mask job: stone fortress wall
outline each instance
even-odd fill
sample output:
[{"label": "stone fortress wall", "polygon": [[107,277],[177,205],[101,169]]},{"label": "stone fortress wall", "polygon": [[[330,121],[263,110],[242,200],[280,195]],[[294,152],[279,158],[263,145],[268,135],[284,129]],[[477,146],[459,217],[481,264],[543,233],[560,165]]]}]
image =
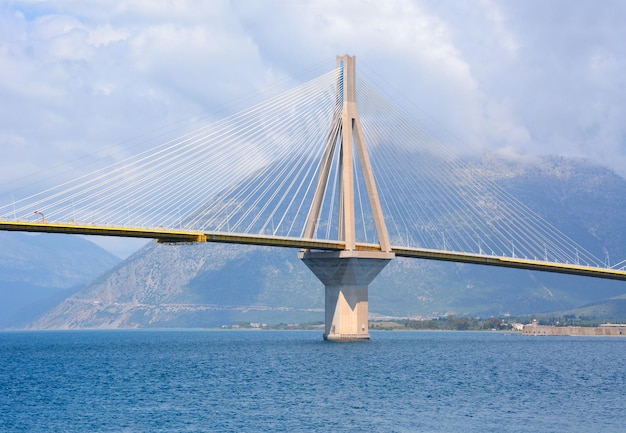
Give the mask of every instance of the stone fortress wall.
[{"label": "stone fortress wall", "polygon": [[539,336],[626,336],[626,324],[604,324],[597,327],[565,326],[554,326],[538,325],[535,319],[534,322],[523,326],[522,335]]}]

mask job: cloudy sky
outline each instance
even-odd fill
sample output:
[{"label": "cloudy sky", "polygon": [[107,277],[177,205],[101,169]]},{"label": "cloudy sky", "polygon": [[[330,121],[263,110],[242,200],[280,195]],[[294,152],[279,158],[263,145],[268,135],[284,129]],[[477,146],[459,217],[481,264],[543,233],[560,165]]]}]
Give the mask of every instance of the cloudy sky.
[{"label": "cloudy sky", "polygon": [[66,172],[93,155],[115,158],[130,151],[126,144],[139,142],[144,134],[207,111],[216,116],[234,101],[251,100],[269,86],[289,79],[296,83],[314,69],[324,72],[334,68],[334,55],[347,53],[357,55],[357,70],[364,69],[449,130],[468,148],[526,155],[553,154],[587,157],[626,176],[626,2],[606,0],[449,1],[403,0],[376,1],[328,0],[309,1],[231,0],[101,0],[1,0],[0,5],[0,177],[0,196],[6,196],[36,173],[62,167]]}]

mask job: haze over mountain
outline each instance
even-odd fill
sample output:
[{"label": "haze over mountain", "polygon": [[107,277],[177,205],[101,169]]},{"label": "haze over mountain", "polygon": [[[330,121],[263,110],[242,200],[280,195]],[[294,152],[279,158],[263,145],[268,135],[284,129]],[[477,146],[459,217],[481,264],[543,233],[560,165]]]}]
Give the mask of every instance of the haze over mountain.
[{"label": "haze over mountain", "polygon": [[[154,327],[210,327],[242,321],[272,323],[323,320],[323,286],[297,258],[295,250],[218,244],[168,245],[149,243],[122,263],[35,320],[29,327],[35,329]],[[370,314],[402,317],[430,317],[448,314],[485,316],[510,314],[514,315],[565,311],[594,304],[596,309],[584,311],[607,311],[626,294],[626,285],[622,282],[526,271],[407,259],[395,259],[370,286]],[[583,160],[552,157],[529,161],[505,159],[494,155],[488,155],[477,168],[597,256],[615,260],[626,258],[625,225],[621,217],[626,209],[626,181],[612,171]]]},{"label": "haze over mountain", "polygon": [[0,231],[0,327],[18,326],[23,325],[33,319],[35,315],[44,311],[78,290],[94,278],[115,266],[121,260],[82,237],[53,234],[35,235]]}]

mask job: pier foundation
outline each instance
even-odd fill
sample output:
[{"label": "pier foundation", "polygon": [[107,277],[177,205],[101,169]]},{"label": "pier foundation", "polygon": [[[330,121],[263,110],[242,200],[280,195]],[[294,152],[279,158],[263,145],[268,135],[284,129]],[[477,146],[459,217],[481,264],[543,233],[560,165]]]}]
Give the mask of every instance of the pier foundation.
[{"label": "pier foundation", "polygon": [[370,339],[368,324],[368,286],[393,257],[393,253],[350,251],[318,252],[303,251],[298,255],[309,268],[325,286],[325,332],[323,336],[325,340],[347,341],[366,340]]}]

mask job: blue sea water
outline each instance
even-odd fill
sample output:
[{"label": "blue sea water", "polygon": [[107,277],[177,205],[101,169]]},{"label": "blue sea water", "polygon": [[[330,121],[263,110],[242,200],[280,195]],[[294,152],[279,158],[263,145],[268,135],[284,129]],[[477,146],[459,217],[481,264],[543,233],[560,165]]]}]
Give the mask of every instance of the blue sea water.
[{"label": "blue sea water", "polygon": [[345,343],[323,342],[318,331],[143,331],[0,332],[0,432],[501,432],[626,432],[626,339],[591,337],[526,337],[496,333],[442,332],[373,332],[371,342]]}]

